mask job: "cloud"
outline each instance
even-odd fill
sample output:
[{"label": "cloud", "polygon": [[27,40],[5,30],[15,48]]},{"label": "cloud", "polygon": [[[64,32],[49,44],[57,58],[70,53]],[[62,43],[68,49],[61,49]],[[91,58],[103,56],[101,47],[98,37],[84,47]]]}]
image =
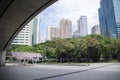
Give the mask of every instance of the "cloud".
[{"label": "cloud", "polygon": [[91,27],[99,23],[98,20],[98,14],[99,2],[101,1],[97,0],[60,0],[58,1],[49,7],[41,13],[40,14],[41,25],[40,25],[42,30],[41,31],[41,32],[43,36],[47,34],[45,34],[46,32],[46,30],[48,26],[59,26],[59,23],[62,18],[69,18],[72,22],[73,26],[73,30],[75,30],[77,27],[77,21],[81,15],[83,15],[87,16],[88,26],[88,31],[90,34]]}]

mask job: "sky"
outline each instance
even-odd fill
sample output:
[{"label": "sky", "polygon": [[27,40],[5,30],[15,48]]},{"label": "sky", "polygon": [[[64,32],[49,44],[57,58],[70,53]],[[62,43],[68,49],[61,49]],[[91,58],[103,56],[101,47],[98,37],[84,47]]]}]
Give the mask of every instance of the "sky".
[{"label": "sky", "polygon": [[58,1],[54,3],[54,4],[50,6],[39,14],[40,18],[40,29],[41,39],[44,40],[46,39],[47,27],[50,26],[54,26],[59,27],[59,23],[62,18],[67,18],[71,20],[72,22],[73,33],[76,29],[77,31],[77,20],[81,17],[79,16],[83,15],[87,17],[88,28],[88,32],[89,34],[91,33],[91,29],[94,25],[99,24],[98,13],[98,9],[100,5],[100,0],[58,0]]}]

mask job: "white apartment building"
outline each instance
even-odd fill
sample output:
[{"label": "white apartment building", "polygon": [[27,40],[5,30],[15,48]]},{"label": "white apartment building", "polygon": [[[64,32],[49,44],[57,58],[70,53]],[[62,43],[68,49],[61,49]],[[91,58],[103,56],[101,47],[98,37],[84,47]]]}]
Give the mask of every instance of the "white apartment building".
[{"label": "white apartment building", "polygon": [[55,38],[58,38],[59,36],[59,28],[54,26],[49,26],[47,30],[47,40],[51,40]]},{"label": "white apartment building", "polygon": [[40,28],[39,23],[39,17],[37,16],[27,24],[19,33],[15,38],[12,43],[12,44],[19,45],[30,45],[31,46],[35,44],[38,44],[40,39],[40,33],[39,26]]},{"label": "white apartment building", "polygon": [[60,31],[60,38],[64,39],[65,38],[72,38],[72,23],[70,19],[65,19],[63,18],[60,22],[59,26],[60,30],[59,33]]},{"label": "white apartment building", "polygon": [[15,38],[12,43],[12,44],[21,45],[32,45],[32,22],[29,22],[20,32]]}]

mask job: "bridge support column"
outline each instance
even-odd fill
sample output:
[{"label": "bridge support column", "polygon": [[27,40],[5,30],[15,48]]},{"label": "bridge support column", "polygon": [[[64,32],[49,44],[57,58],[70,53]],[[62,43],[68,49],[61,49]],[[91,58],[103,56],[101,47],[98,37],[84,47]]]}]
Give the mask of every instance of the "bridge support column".
[{"label": "bridge support column", "polygon": [[1,51],[0,54],[0,66],[5,66],[6,56],[6,51]]}]

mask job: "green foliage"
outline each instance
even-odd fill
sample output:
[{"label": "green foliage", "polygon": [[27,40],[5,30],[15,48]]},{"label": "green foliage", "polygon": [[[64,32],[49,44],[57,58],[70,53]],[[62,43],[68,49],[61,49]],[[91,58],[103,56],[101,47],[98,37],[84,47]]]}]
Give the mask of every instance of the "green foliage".
[{"label": "green foliage", "polygon": [[9,49],[7,50],[9,51],[22,52],[32,52],[32,47],[27,45],[11,45]]},{"label": "green foliage", "polygon": [[100,46],[99,44],[100,44],[98,40],[95,38],[90,37],[92,36],[87,36],[86,39],[86,45],[87,49],[85,50],[87,50],[88,58],[89,58],[93,60],[95,62],[99,60],[100,56],[99,50]]},{"label": "green foliage", "polygon": [[75,61],[76,62],[81,62],[79,61],[83,62],[84,60],[87,61],[91,61],[91,60],[95,62],[99,61],[100,59],[101,58],[105,60],[112,59],[110,58],[115,59],[119,58],[120,54],[120,38],[116,39],[111,38],[100,35],[87,35],[89,36],[78,38],[61,39],[54,39],[51,41],[46,41],[45,43],[37,44],[33,46],[28,46],[24,45],[26,46],[18,45],[11,45],[11,47],[7,50],[10,51],[27,52],[32,52],[41,53],[43,55],[47,56],[49,58],[56,58],[57,61],[64,62],[71,62]]}]

